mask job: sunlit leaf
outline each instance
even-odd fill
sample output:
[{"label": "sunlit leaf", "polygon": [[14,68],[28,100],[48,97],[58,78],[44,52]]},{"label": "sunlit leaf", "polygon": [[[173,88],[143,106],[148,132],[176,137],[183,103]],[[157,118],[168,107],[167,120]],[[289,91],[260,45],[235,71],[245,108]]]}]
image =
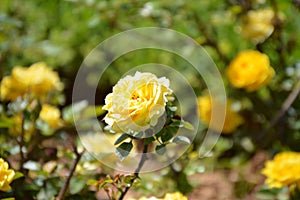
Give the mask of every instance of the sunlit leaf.
[{"label": "sunlit leaf", "polygon": [[184,136],[175,136],[177,137],[173,138],[172,142],[179,144],[179,143],[183,143],[190,144],[191,143],[190,139]]},{"label": "sunlit leaf", "polygon": [[15,180],[16,179],[20,178],[24,176],[24,174],[20,172],[16,172],[13,179]]}]

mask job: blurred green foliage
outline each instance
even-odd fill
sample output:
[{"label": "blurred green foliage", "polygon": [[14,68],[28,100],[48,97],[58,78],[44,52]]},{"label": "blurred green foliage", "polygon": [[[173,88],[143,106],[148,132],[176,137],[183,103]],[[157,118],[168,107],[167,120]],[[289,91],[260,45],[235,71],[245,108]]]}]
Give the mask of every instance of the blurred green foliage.
[{"label": "blurred green foliage", "polygon": [[[300,102],[298,98],[276,124],[269,127],[271,121],[283,105],[284,101],[294,88],[300,76],[300,8],[299,1],[268,0],[264,1],[252,0],[198,0],[158,0],[154,1],[136,0],[56,0],[49,1],[38,0],[0,0],[0,79],[9,74],[14,66],[28,66],[41,60],[58,71],[65,84],[66,103],[62,112],[63,118],[67,125],[63,130],[59,130],[60,135],[40,135],[35,140],[42,143],[51,138],[55,141],[67,140],[77,143],[73,123],[72,108],[67,106],[71,101],[72,86],[78,69],[88,53],[101,42],[113,35],[129,29],[141,27],[161,27],[173,29],[189,36],[202,45],[212,58],[223,75],[228,94],[232,98],[239,100],[246,123],[232,135],[221,136],[211,156],[202,160],[190,158],[198,149],[205,130],[204,124],[200,124],[201,130],[188,153],[177,161],[170,167],[150,178],[145,175],[145,179],[138,191],[144,194],[162,194],[163,189],[171,191],[175,188],[185,193],[190,192],[192,186],[187,183],[187,176],[214,168],[229,169],[245,165],[259,150],[265,150],[272,154],[285,150],[300,151]],[[14,196],[30,199],[33,195],[38,199],[52,199],[63,185],[61,177],[66,175],[65,170],[69,169],[74,156],[70,148],[71,144],[54,147],[44,144],[36,147],[29,157],[32,162],[27,164],[26,173],[30,173],[30,184],[24,185],[24,177],[15,181],[12,186],[19,189],[14,190]],[[104,98],[121,76],[131,68],[149,62],[154,62],[176,67],[189,81],[199,96],[206,87],[204,83],[187,62],[172,54],[155,50],[144,50],[129,53],[113,62],[111,68],[102,76],[96,102],[104,105]],[[267,87],[252,93],[232,88],[226,79],[225,70],[231,59],[244,49],[257,49],[267,54],[276,72],[276,76]],[[274,32],[263,43],[255,44],[244,38],[240,32],[247,11],[260,8],[272,8],[284,18],[275,26]],[[82,177],[79,171],[72,180],[69,194],[65,199],[95,199],[94,189],[84,184],[87,179],[98,179],[113,171],[103,167],[105,172],[89,172]],[[0,110],[0,153],[1,157],[12,157],[13,162],[19,153],[16,139],[6,133],[7,127],[11,126],[12,119],[5,114],[7,103],[2,103]],[[263,188],[256,196],[261,199],[287,199],[287,190],[268,190]],[[253,183],[248,182],[242,178],[236,182],[236,196],[243,198],[253,187]],[[90,118],[91,109],[84,104],[84,109],[79,109],[82,113],[74,117]],[[95,159],[85,154],[80,165],[95,163]],[[44,164],[54,161],[55,170],[49,171],[43,169]],[[97,79],[94,74],[88,74],[88,79],[94,83]],[[0,197],[9,197],[13,193],[0,193]],[[103,115],[102,107],[97,107],[97,114]],[[154,186],[162,181],[167,187]]]}]

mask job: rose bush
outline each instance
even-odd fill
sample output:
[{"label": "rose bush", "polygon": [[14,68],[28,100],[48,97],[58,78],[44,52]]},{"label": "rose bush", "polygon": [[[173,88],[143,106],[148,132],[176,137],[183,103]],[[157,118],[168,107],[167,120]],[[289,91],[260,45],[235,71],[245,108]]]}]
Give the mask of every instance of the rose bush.
[{"label": "rose bush", "polygon": [[27,68],[18,66],[14,67],[10,76],[5,76],[1,82],[0,98],[3,100],[13,101],[18,97],[26,95],[36,97],[43,99],[47,98],[47,97],[51,91],[62,90],[62,84],[56,71],[55,72],[44,63],[40,62],[34,64]]}]

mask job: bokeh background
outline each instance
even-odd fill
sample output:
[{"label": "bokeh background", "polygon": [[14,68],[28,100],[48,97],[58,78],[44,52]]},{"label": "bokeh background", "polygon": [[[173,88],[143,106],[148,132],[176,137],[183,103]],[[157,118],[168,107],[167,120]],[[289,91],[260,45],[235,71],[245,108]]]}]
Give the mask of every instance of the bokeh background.
[{"label": "bokeh background", "polygon": [[[199,135],[185,154],[169,167],[153,173],[141,175],[141,181],[127,196],[136,198],[147,196],[163,197],[166,193],[179,191],[190,199],[293,199],[293,192],[300,179],[299,171],[275,163],[274,172],[261,174],[266,162],[279,152],[287,151],[300,152],[300,102],[298,97],[300,85],[300,1],[296,0],[197,0],[162,0],[158,1],[116,0],[54,0],[50,1],[36,0],[0,0],[0,80],[11,75],[13,70],[18,66],[28,67],[37,62],[43,62],[51,69],[57,72],[64,87],[46,102],[59,108],[60,126],[52,127],[40,122],[39,114],[45,102],[39,101],[35,104],[26,104],[26,109],[21,109],[23,100],[8,100],[2,97],[0,111],[0,156],[9,163],[10,167],[21,174],[10,184],[13,190],[0,192],[0,197],[13,197],[17,199],[53,199],[64,185],[67,176],[82,147],[76,133],[73,121],[74,117],[86,119],[92,116],[92,109],[86,101],[75,104],[75,111],[71,109],[73,84],[78,70],[84,59],[98,44],[115,34],[134,28],[145,27],[159,27],[172,29],[187,35],[192,38],[206,50],[221,72],[229,101],[227,125],[211,154],[205,158],[198,158],[198,152],[210,121],[210,101],[204,98],[199,98],[199,113],[209,113],[200,115]],[[87,79],[91,85],[99,84],[96,99],[96,111],[100,123],[106,113],[101,109],[106,96],[121,77],[132,67],[151,62],[173,66],[184,75],[194,89],[197,96],[202,97],[207,96],[207,88],[202,78],[187,62],[172,54],[158,50],[149,49],[132,52],[114,61],[97,84],[97,74],[87,74]],[[82,157],[71,180],[69,190],[65,195],[65,199],[108,199],[103,189],[98,189],[93,181],[101,179],[108,174],[112,176],[119,173],[101,164],[98,160],[86,153]],[[245,86],[237,87],[228,71],[235,61],[238,71],[243,71],[242,61],[254,68],[240,77],[243,80],[252,80],[259,86],[250,92]],[[264,180],[271,175],[296,177],[288,183],[278,180],[282,184],[272,189]],[[12,130],[18,124],[27,124],[25,131],[35,130],[19,142],[21,129]],[[246,50],[254,50],[259,56],[245,55],[245,60],[236,61],[238,55]],[[21,113],[28,118],[22,123],[14,118]],[[290,161],[300,169],[299,155]],[[109,147],[93,143],[102,151]],[[266,75],[265,69],[272,68],[273,74]],[[23,159],[19,149],[26,148]],[[264,61],[260,62],[261,53],[265,56]],[[260,76],[259,84],[255,81]]]}]

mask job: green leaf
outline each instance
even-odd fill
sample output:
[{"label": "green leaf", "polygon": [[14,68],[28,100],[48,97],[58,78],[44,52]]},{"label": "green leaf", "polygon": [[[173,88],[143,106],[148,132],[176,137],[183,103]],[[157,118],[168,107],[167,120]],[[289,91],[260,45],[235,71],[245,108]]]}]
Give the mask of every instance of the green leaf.
[{"label": "green leaf", "polygon": [[184,136],[177,136],[171,141],[174,143],[178,144],[179,143],[183,143],[190,144],[191,143],[190,139]]},{"label": "green leaf", "polygon": [[261,199],[266,199],[266,200],[270,199],[270,200],[275,198],[282,190],[283,189],[276,189],[278,188],[273,189],[267,188],[263,188],[261,189],[256,192],[256,196]]},{"label": "green leaf", "polygon": [[134,175],[128,175],[127,177],[126,175],[123,181],[125,184],[132,184],[133,182],[136,178],[136,176]]},{"label": "green leaf", "polygon": [[98,185],[99,181],[94,179],[91,179],[87,180],[87,185],[91,186],[95,186]]},{"label": "green leaf", "polygon": [[167,127],[165,131],[163,133],[161,137],[162,142],[164,143],[168,141],[174,137],[174,136],[177,132],[178,128],[169,126],[170,127]]},{"label": "green leaf", "polygon": [[12,118],[8,118],[4,116],[0,116],[0,128],[6,128],[11,127],[14,123]]},{"label": "green leaf", "polygon": [[69,190],[70,194],[74,194],[78,193],[83,189],[86,184],[85,180],[83,178],[73,177],[70,182],[70,186]]},{"label": "green leaf", "polygon": [[99,189],[103,188],[106,184],[111,183],[113,183],[115,181],[109,177],[106,177],[106,179],[102,180],[99,185]]},{"label": "green leaf", "polygon": [[194,126],[190,123],[186,121],[183,121],[182,119],[182,121],[174,119],[171,121],[173,121],[170,125],[170,126],[177,127],[183,127],[187,129],[192,131],[194,130]]},{"label": "green leaf", "polygon": [[170,111],[174,112],[177,111],[177,107],[175,106],[171,106],[173,107],[168,107]]},{"label": "green leaf", "polygon": [[85,108],[82,114],[81,119],[88,119],[93,117],[97,117],[105,113],[106,111],[102,109],[102,106],[90,106],[86,108]]},{"label": "green leaf", "polygon": [[13,179],[15,180],[24,176],[21,172],[16,172]]},{"label": "green leaf", "polygon": [[117,156],[120,160],[121,161],[123,161],[129,154],[133,147],[133,146],[132,142],[125,142],[121,144],[121,145],[116,148],[116,152],[115,152]]},{"label": "green leaf", "polygon": [[166,152],[166,148],[164,144],[156,146],[155,150],[157,154],[162,155]]},{"label": "green leaf", "polygon": [[145,145],[147,145],[153,142],[154,140],[155,142],[155,138],[153,136],[151,137],[145,138],[144,143],[145,141]]},{"label": "green leaf", "polygon": [[184,128],[185,128],[192,131],[194,130],[194,126],[190,123],[186,121],[181,121],[182,125],[183,123]]},{"label": "green leaf", "polygon": [[170,126],[175,127],[183,127],[184,126],[180,120],[173,120],[173,121],[170,125]]},{"label": "green leaf", "polygon": [[114,145],[118,145],[119,144],[128,138],[129,138],[128,134],[125,133],[123,134],[115,141]]},{"label": "green leaf", "polygon": [[45,122],[39,119],[36,121],[36,125],[37,129],[39,129],[40,130],[42,135],[46,136],[50,136],[54,134],[55,132],[55,130],[49,126],[50,125]]}]

